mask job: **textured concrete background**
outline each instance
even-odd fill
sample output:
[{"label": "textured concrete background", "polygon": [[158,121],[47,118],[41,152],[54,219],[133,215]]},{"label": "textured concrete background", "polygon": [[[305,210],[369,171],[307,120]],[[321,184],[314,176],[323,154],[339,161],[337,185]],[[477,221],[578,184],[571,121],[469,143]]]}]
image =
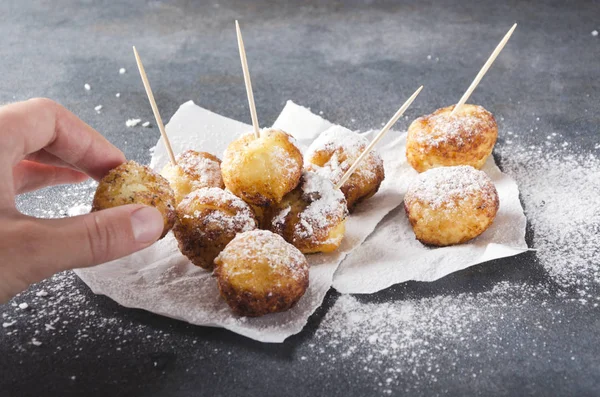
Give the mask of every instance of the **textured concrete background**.
[{"label": "textured concrete background", "polygon": [[[413,118],[456,102],[506,31],[515,21],[520,24],[507,46],[471,98],[496,114],[501,130],[522,131],[516,143],[526,146],[559,131],[581,154],[592,150],[598,140],[600,39],[589,34],[600,27],[600,3],[596,1],[532,3],[483,1],[413,2],[377,1],[223,1],[214,2],[174,1],[5,1],[0,2],[0,104],[42,95],[59,101],[109,138],[131,158],[146,162],[159,134],[157,128],[124,128],[128,117],[154,121],[135,64],[131,46],[138,47],[165,122],[187,100],[234,119],[250,122],[234,29],[234,18],[241,22],[261,125],[271,125],[288,99],[323,113],[325,118],[355,129],[375,128],[388,119],[420,84],[425,90],[395,128],[404,129]],[[101,328],[88,330],[93,340],[80,352],[19,350],[0,331],[0,395],[207,395],[272,395],[280,393],[342,396],[374,394],[370,378],[361,372],[347,373],[342,360],[320,368],[298,361],[310,344],[327,344],[327,340],[312,340],[319,321],[338,296],[330,292],[323,308],[312,318],[306,330],[283,345],[261,345],[225,331],[194,327],[139,311],[122,309],[106,298],[93,296],[82,283],[75,283],[100,317],[117,316],[171,335],[166,346],[146,343],[134,332],[128,354],[117,354]],[[528,335],[503,329],[513,351],[510,360],[496,361],[481,344],[478,359],[466,355],[450,358],[440,352],[440,361],[457,360],[456,369],[443,371],[435,384],[419,384],[419,377],[404,379],[398,390],[413,389],[411,394],[596,394],[600,387],[598,327],[588,320],[600,312],[564,306],[570,317],[568,324],[552,324],[552,335],[543,340],[557,360],[535,361],[521,343]],[[525,279],[535,284],[549,281],[532,253],[463,271],[432,284],[409,283],[380,293],[371,299],[388,300],[485,290],[502,280]],[[25,212],[33,213],[56,202],[71,205],[62,188],[49,189],[42,198],[28,194],[18,202]],[[490,376],[475,383],[461,376],[460,367],[485,368]],[[204,359],[214,348],[234,353]],[[57,337],[53,344],[69,346],[69,334]],[[531,318],[531,327],[552,320],[537,316]],[[186,342],[193,336],[204,341],[193,348]],[[575,364],[568,360],[575,351],[581,359]],[[150,363],[161,360],[161,373]],[[70,373],[77,373],[77,383],[68,379]],[[551,304],[560,309],[562,304],[558,298]],[[501,134],[498,145],[503,147],[506,137]],[[100,115],[93,108],[103,105]],[[521,313],[525,324],[529,313]]]}]

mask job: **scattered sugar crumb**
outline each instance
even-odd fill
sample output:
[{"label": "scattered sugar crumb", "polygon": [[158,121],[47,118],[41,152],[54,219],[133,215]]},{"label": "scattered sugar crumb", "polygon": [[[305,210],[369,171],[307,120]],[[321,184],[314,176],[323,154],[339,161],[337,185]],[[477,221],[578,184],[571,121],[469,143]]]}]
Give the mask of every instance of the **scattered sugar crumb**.
[{"label": "scattered sugar crumb", "polygon": [[598,32],[597,30],[593,30],[591,33],[591,35],[595,37],[598,36]]},{"label": "scattered sugar crumb", "polygon": [[432,59],[432,55],[427,55],[427,59],[430,60]]},{"label": "scattered sugar crumb", "polygon": [[119,70],[119,74],[124,74],[126,73],[126,69],[124,68],[120,68]]},{"label": "scattered sugar crumb", "polygon": [[101,111],[103,107],[102,105],[98,105],[94,108],[97,113],[101,113]]},{"label": "scattered sugar crumb", "polygon": [[125,124],[126,124],[126,127],[134,127],[138,125],[141,121],[141,119],[128,119]]},{"label": "scattered sugar crumb", "polygon": [[150,122],[148,121],[147,121],[143,123],[142,126],[143,127],[148,127],[150,126]]},{"label": "scattered sugar crumb", "polygon": [[85,90],[89,91],[90,89],[91,91],[91,86],[87,83],[85,83],[84,86]]},{"label": "scattered sugar crumb", "polygon": [[115,96],[115,97],[120,98],[121,94],[120,93],[116,93]]},{"label": "scattered sugar crumb", "polygon": [[17,306],[21,309],[24,310],[29,308],[29,305],[26,303],[21,303]]}]

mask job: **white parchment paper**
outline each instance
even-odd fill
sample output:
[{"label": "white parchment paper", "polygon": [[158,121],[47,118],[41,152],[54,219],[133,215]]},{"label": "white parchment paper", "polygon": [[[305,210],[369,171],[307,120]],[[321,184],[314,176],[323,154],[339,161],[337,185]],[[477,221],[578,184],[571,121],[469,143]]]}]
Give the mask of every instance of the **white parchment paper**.
[{"label": "white parchment paper", "polygon": [[[465,268],[494,259],[516,255],[527,250],[525,239],[526,219],[519,198],[519,190],[514,180],[500,171],[490,156],[483,169],[493,181],[499,194],[500,206],[496,218],[490,228],[477,238],[465,244],[440,248],[428,248],[416,240],[402,205],[391,212],[377,228],[374,233],[343,262],[335,274],[333,287],[341,293],[374,293],[395,284],[411,280],[420,281],[433,281]],[[401,195],[405,193],[411,180],[418,175],[406,162],[404,146],[398,154],[406,170],[401,173],[407,178],[405,183],[401,183]],[[401,143],[405,142],[404,134]]]},{"label": "white parchment paper", "polygon": [[[77,270],[77,274],[95,293],[106,295],[126,307],[139,308],[199,325],[221,327],[262,342],[281,342],[302,329],[308,318],[321,304],[332,283],[334,273],[340,262],[363,242],[385,215],[400,204],[401,199],[399,182],[404,179],[395,172],[402,167],[396,154],[401,142],[390,133],[390,139],[380,153],[384,159],[386,178],[378,194],[347,221],[347,233],[339,250],[334,253],[307,256],[311,266],[309,288],[297,305],[288,312],[269,315],[258,318],[245,318],[234,315],[220,297],[216,283],[209,272],[193,266],[178,250],[176,241],[171,233],[151,247],[125,258],[92,268]],[[177,153],[187,149],[194,149],[213,153],[220,157],[228,144],[240,134],[251,130],[250,126],[221,116],[188,102],[180,107],[166,127],[173,149]],[[301,146],[308,146],[322,131],[335,126],[304,108],[289,101],[273,126],[293,134]],[[159,141],[153,153],[151,166],[158,171],[167,163],[168,159],[163,143]]]},{"label": "white parchment paper", "polygon": [[[378,193],[359,207],[348,219],[346,235],[339,250],[334,253],[307,256],[311,266],[309,288],[297,305],[287,312],[255,318],[245,318],[234,315],[220,297],[216,283],[209,272],[194,266],[181,254],[171,233],[151,247],[130,256],[97,267],[77,270],[77,274],[96,294],[104,294],[124,306],[143,309],[162,315],[199,325],[221,327],[262,342],[282,342],[288,337],[301,331],[310,315],[319,307],[332,284],[341,292],[363,293],[374,292],[396,283],[413,279],[430,281],[477,263],[522,252],[526,249],[524,238],[525,220],[518,198],[518,190],[514,182],[500,172],[491,159],[485,169],[496,183],[500,196],[501,208],[493,227],[473,242],[460,246],[429,250],[416,241],[403,211],[396,209],[377,228],[376,232],[363,244],[366,239],[387,214],[402,203],[404,193],[416,172],[406,163],[404,155],[405,135],[391,130],[377,148],[384,161],[386,177]],[[220,157],[228,144],[240,134],[252,130],[249,125],[224,117],[197,106],[191,101],[182,105],[166,127],[175,153],[190,149],[210,152]],[[289,100],[273,127],[282,129],[296,137],[300,147],[306,147],[321,133],[329,128],[340,128]],[[152,156],[151,167],[159,171],[169,161],[163,143],[159,140]],[[366,134],[372,136],[375,130]]]}]

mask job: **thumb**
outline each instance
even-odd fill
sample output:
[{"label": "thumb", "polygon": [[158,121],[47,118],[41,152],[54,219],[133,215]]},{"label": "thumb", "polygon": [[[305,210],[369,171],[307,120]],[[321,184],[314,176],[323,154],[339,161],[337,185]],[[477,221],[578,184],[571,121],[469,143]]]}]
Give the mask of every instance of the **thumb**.
[{"label": "thumb", "polygon": [[70,218],[47,220],[43,221],[48,231],[40,243],[52,255],[48,257],[57,271],[100,264],[128,255],[149,246],[157,240],[163,232],[164,222],[161,214],[156,208],[138,205],[125,205]]}]

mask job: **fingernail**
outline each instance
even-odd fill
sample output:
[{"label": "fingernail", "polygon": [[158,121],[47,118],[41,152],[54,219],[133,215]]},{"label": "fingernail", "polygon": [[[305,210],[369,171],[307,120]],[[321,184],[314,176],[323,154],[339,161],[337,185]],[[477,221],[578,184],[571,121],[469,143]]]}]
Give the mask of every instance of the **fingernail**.
[{"label": "fingernail", "polygon": [[131,215],[131,222],[135,240],[140,243],[150,243],[156,241],[162,233],[164,225],[163,217],[159,211],[152,207],[145,207],[135,211]]}]

